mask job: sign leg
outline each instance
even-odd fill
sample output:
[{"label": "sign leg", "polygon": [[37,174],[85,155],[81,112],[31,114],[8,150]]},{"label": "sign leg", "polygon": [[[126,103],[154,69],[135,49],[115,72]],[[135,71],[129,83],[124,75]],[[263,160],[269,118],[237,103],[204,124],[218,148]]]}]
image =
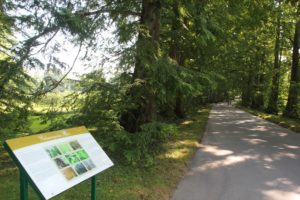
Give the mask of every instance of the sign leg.
[{"label": "sign leg", "polygon": [[19,169],[20,183],[20,199],[23,200],[28,200],[28,183],[26,175],[22,169]]},{"label": "sign leg", "polygon": [[96,200],[96,176],[93,176],[91,179],[91,200]]}]

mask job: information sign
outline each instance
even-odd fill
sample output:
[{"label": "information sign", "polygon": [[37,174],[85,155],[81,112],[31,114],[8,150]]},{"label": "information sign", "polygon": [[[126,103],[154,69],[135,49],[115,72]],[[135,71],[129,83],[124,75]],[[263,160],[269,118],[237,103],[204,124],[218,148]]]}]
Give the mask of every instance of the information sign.
[{"label": "information sign", "polygon": [[6,141],[6,145],[29,177],[38,191],[45,199],[49,199],[64,191],[85,180],[94,176],[100,172],[112,166],[112,162],[85,127],[78,127],[74,128],[51,132],[13,139]]}]

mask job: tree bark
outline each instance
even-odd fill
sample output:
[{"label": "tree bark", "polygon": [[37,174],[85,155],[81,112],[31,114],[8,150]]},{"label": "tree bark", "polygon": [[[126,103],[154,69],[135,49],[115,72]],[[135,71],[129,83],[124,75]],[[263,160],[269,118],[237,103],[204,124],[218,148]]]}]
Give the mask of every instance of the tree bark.
[{"label": "tree bark", "polygon": [[300,21],[298,20],[295,26],[295,31],[294,35],[293,48],[292,62],[291,75],[289,92],[288,97],[288,101],[285,110],[284,115],[288,117],[296,118],[300,117],[297,109],[299,88],[299,61],[299,49],[300,29]]},{"label": "tree bark", "polygon": [[157,111],[156,104],[156,97],[154,91],[149,82],[149,79],[151,79],[151,68],[155,63],[157,61],[159,48],[160,20],[160,15],[161,5],[160,0],[142,0],[142,10],[140,18],[140,24],[138,37],[136,47],[136,61],[133,75],[132,80],[132,86],[128,92],[128,98],[130,99],[130,103],[134,103],[134,107],[126,110],[121,114],[120,119],[120,123],[126,131],[132,132],[136,132],[140,130],[140,126],[145,123],[150,122],[155,120]]},{"label": "tree bark", "polygon": [[256,47],[256,54],[255,52],[256,57],[255,61],[253,63],[254,72],[253,75],[254,75],[253,80],[253,92],[251,102],[251,108],[260,110],[263,109],[264,105],[264,101],[265,87],[264,88],[265,82],[265,77],[261,67],[265,65],[266,55],[264,48]]},{"label": "tree bark", "polygon": [[252,87],[254,87],[253,78],[254,77],[253,74],[254,74],[252,69],[249,69],[246,79],[247,81],[242,92],[242,98],[241,96],[242,101],[242,103],[241,101],[242,106],[247,107],[251,107],[252,100],[254,88]]},{"label": "tree bark", "polygon": [[279,90],[280,70],[280,58],[279,60],[280,52],[280,47],[281,27],[281,13],[279,13],[277,19],[277,27],[275,43],[274,54],[274,72],[272,81],[271,92],[269,98],[268,106],[266,110],[267,113],[274,114],[278,114],[278,100]]},{"label": "tree bark", "polygon": [[[172,29],[171,27],[172,32],[171,43],[169,51],[169,57],[177,62],[178,65],[183,66],[184,66],[185,58],[184,58],[182,49],[180,46],[180,33],[179,33],[181,28],[180,23],[179,1],[175,0],[173,3],[173,15],[174,13],[172,24]],[[180,91],[177,91],[176,96],[175,102],[173,110],[174,113],[177,118],[183,118],[185,117],[185,113],[183,104],[183,100],[182,95]]]},{"label": "tree bark", "polygon": [[[183,119],[186,115],[184,106],[184,102],[183,98],[182,93],[181,91],[177,91],[176,96],[174,110],[175,116],[180,119]],[[185,59],[183,55],[181,55],[177,61],[180,66],[184,66]]]}]

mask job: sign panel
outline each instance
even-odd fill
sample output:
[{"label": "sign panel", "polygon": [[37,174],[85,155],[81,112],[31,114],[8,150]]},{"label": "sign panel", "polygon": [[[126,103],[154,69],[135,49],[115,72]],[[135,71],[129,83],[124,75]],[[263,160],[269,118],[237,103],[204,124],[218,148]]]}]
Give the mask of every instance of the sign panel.
[{"label": "sign panel", "polygon": [[49,199],[77,184],[87,179],[112,166],[112,162],[85,127],[79,127],[35,135],[8,140],[7,139],[6,143],[32,180],[43,196],[47,199]]}]

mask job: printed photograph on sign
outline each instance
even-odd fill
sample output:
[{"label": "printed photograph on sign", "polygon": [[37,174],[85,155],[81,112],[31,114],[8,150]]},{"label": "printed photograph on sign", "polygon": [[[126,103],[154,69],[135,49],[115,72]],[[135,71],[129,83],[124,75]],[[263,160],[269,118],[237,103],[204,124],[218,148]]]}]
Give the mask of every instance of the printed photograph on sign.
[{"label": "printed photograph on sign", "polygon": [[90,170],[96,167],[93,162],[89,159],[84,161],[83,162],[85,166],[86,166],[88,170]]},{"label": "printed photograph on sign", "polygon": [[71,143],[70,141],[70,144],[73,149],[74,150],[81,149],[82,148],[80,144],[76,141],[72,141]]},{"label": "printed photograph on sign", "polygon": [[53,158],[59,155],[61,155],[61,153],[56,146],[53,146],[53,147],[46,149],[47,153],[49,154],[51,158]]},{"label": "printed photograph on sign", "polygon": [[80,159],[81,160],[86,160],[88,157],[89,159],[89,157],[86,151],[82,149],[83,150],[79,150],[76,154]]},{"label": "printed photograph on sign", "polygon": [[87,172],[87,170],[83,164],[82,163],[78,163],[80,164],[75,165],[75,167],[77,174],[81,175],[82,174],[86,172]]},{"label": "printed photograph on sign", "polygon": [[79,158],[77,157],[75,153],[67,155],[66,154],[66,158],[67,158],[69,163],[72,165],[76,164],[76,163],[80,162]]},{"label": "printed photograph on sign", "polygon": [[55,158],[54,160],[57,166],[61,169],[65,167],[69,166],[68,161],[63,157],[58,157],[60,158]]},{"label": "printed photograph on sign", "polygon": [[69,167],[62,170],[62,171],[64,175],[67,179],[68,180],[70,180],[77,176],[77,175],[73,169],[74,168]]},{"label": "printed photograph on sign", "polygon": [[72,150],[68,143],[62,143],[64,144],[59,144],[58,147],[61,151],[61,152],[65,154],[66,153],[73,151]]},{"label": "printed photograph on sign", "polygon": [[45,149],[47,153],[67,180],[71,180],[76,177],[81,175],[97,167],[95,165],[88,154],[82,147],[77,140],[74,141],[66,142],[58,144],[48,147]]}]

